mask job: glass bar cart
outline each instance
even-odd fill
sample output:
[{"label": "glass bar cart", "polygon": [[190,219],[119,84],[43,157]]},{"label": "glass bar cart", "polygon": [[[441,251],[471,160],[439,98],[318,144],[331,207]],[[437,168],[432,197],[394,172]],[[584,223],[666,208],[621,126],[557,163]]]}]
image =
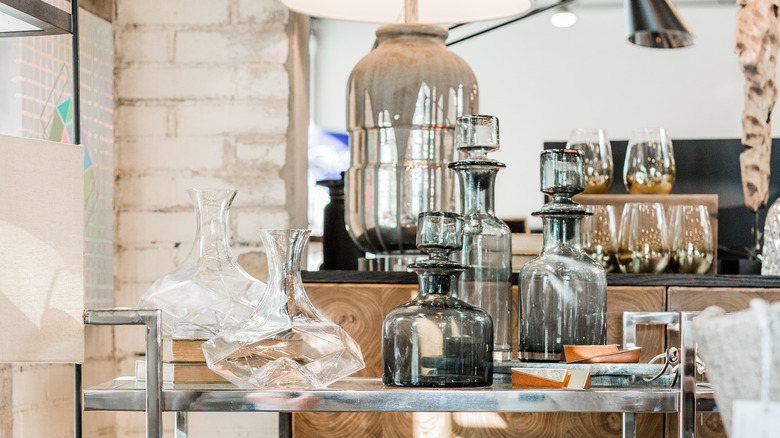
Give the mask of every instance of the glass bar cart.
[{"label": "glass bar cart", "polygon": [[390,388],[382,385],[380,378],[346,378],[324,390],[246,390],[227,384],[212,384],[207,386],[179,385],[163,388],[161,369],[161,334],[159,330],[159,310],[86,310],[84,320],[87,325],[145,325],[147,329],[147,366],[145,383],[138,382],[134,377],[121,377],[83,391],[84,410],[89,411],[146,411],[148,438],[162,438],[162,411],[176,412],[176,438],[187,438],[187,412],[231,411],[280,412],[280,437],[292,436],[291,412],[391,412],[408,411],[431,412],[623,412],[624,437],[635,437],[634,413],[679,413],[678,431],[681,438],[694,438],[696,413],[714,411],[715,405],[711,390],[696,385],[694,344],[689,326],[696,313],[685,312],[623,313],[624,344],[629,345],[636,341],[636,325],[663,325],[679,327],[681,340],[679,385],[673,388],[656,386],[638,387],[600,387],[587,390],[536,389],[514,388],[508,383],[498,382],[489,388],[451,389]]}]

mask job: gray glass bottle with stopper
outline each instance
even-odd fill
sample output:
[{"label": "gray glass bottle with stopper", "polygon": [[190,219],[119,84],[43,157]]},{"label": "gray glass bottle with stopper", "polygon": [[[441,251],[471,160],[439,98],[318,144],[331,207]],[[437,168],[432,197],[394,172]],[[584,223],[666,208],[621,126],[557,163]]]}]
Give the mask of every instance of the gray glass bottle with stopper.
[{"label": "gray glass bottle with stopper", "polygon": [[473,387],[490,386],[492,382],[493,356],[493,329],[491,317],[488,313],[455,297],[459,274],[468,268],[448,260],[451,251],[458,249],[462,246],[462,217],[454,213],[436,212],[423,212],[418,217],[417,246],[430,257],[409,266],[419,276],[419,292],[415,299],[390,311],[385,318],[383,325],[383,382],[387,385],[406,387]]},{"label": "gray glass bottle with stopper", "polygon": [[512,351],[511,338],[511,232],[508,226],[494,215],[495,183],[497,172],[506,167],[503,163],[487,158],[486,154],[498,150],[500,146],[497,116],[470,115],[457,118],[455,138],[459,150],[468,154],[467,158],[449,165],[457,174],[460,182],[461,212],[464,218],[463,245],[460,252],[454,258],[470,268],[460,276],[459,298],[488,312],[492,317],[494,329],[494,343],[493,352],[495,360],[510,360]]},{"label": "gray glass bottle with stopper", "polygon": [[525,264],[520,275],[520,287],[518,329],[518,355],[520,360],[560,361],[563,345],[602,345],[606,343],[606,275],[603,267],[584,252],[580,240],[581,220],[588,214],[581,205],[572,200],[572,196],[585,190],[581,152],[572,150],[546,150],[541,155],[541,191],[552,198],[539,212],[532,213],[543,218],[544,244],[543,249],[539,256]]}]

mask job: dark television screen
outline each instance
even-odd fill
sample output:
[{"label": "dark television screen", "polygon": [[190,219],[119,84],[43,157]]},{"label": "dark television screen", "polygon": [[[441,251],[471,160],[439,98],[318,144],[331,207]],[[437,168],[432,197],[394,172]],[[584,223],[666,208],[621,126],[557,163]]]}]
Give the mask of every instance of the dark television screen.
[{"label": "dark television screen", "polygon": [[[739,162],[739,155],[743,148],[739,139],[673,139],[673,144],[676,167],[676,181],[671,194],[715,194],[719,195],[719,258],[735,258],[753,245],[752,228],[757,216],[748,210],[744,205]],[[627,141],[611,141],[614,164],[614,179],[609,194],[627,194],[622,178]],[[769,205],[780,196],[780,139],[773,139],[770,167],[772,172],[769,193]],[[544,143],[545,149],[563,148],[566,142],[550,141]],[[758,224],[762,233],[766,214],[765,210],[758,213]]]}]

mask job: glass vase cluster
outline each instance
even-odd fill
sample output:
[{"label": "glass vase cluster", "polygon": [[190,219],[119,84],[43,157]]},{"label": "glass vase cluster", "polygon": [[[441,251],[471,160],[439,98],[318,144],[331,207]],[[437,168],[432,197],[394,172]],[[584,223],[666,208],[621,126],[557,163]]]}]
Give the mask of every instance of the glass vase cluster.
[{"label": "glass vase cluster", "polygon": [[540,211],[532,214],[543,217],[544,246],[539,256],[525,264],[520,274],[520,294],[518,316],[518,356],[520,360],[543,361],[560,361],[563,345],[602,345],[606,343],[606,294],[607,286],[604,268],[585,253],[581,244],[581,224],[583,217],[589,214],[583,207],[572,200],[572,196],[583,191],[584,187],[582,156],[578,150],[546,150],[541,155],[541,191],[552,198]]},{"label": "glass vase cluster", "polygon": [[498,171],[506,167],[503,163],[487,158],[486,154],[500,148],[498,120],[495,116],[471,115],[457,118],[455,135],[457,148],[468,155],[466,159],[452,163],[448,166],[455,171],[460,182],[461,212],[464,221],[463,230],[463,244],[454,258],[469,268],[461,274],[459,284],[459,298],[488,312],[492,316],[494,331],[494,342],[493,351],[495,360],[510,360],[512,351],[511,340],[511,232],[508,226],[495,216],[494,204],[495,194],[495,181]]},{"label": "glass vase cluster", "polygon": [[329,321],[316,310],[309,300],[303,287],[300,274],[300,259],[311,230],[260,230],[260,236],[264,243],[268,260],[269,275],[267,288],[256,309],[248,318],[205,342],[202,347],[208,367],[238,386],[249,387],[304,389],[323,388],[364,368],[364,363],[359,345],[339,326]]},{"label": "glass vase cluster", "polygon": [[190,189],[188,192],[196,209],[197,227],[195,242],[187,257],[177,269],[156,281],[141,298],[137,307],[148,309],[160,309],[162,313],[162,333],[164,338],[187,339],[207,339],[238,323],[250,315],[263,297],[266,285],[244,271],[232,255],[228,238],[228,217],[231,204],[236,195],[236,190],[206,189]]},{"label": "glass vase cluster", "polygon": [[382,329],[383,381],[386,385],[405,387],[473,387],[490,386],[492,382],[493,354],[493,325],[489,313],[456,297],[458,276],[469,267],[447,260],[451,252],[462,246],[462,219],[458,214],[439,212],[424,212],[419,215],[417,245],[420,250],[429,254],[429,258],[409,266],[419,276],[419,291],[415,299],[392,310],[385,318]]}]

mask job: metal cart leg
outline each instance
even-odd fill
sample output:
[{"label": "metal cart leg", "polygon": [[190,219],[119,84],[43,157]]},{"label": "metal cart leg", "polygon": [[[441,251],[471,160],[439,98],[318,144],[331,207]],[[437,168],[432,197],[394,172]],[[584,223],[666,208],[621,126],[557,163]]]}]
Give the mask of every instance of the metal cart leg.
[{"label": "metal cart leg", "polygon": [[692,334],[691,323],[696,313],[681,312],[680,323],[680,336],[681,340],[679,373],[680,379],[680,394],[678,420],[678,434],[679,438],[694,438],[696,433],[696,383],[695,342]]},{"label": "metal cart leg", "polygon": [[279,434],[279,438],[292,438],[292,413],[288,412],[278,412]]},{"label": "metal cart leg", "polygon": [[175,412],[175,438],[188,438],[188,416],[187,412]]},{"label": "metal cart leg", "polygon": [[[675,330],[679,330],[679,312],[623,312],[623,348],[629,348],[636,347],[637,329],[637,325],[666,325],[668,329]],[[636,417],[634,413],[622,413],[623,427],[622,438],[634,438],[636,435]]]},{"label": "metal cart leg", "polygon": [[622,438],[636,438],[636,413],[622,413]]},{"label": "metal cart leg", "polygon": [[83,398],[81,376],[82,378],[81,368],[81,364],[74,363],[74,438],[82,438],[82,412],[83,408],[82,403]]},{"label": "metal cart leg", "polygon": [[146,426],[147,438],[162,438],[163,434],[162,421],[162,371],[161,350],[162,346],[161,333],[161,310],[121,309],[109,309],[105,310],[85,310],[84,315],[84,323],[94,325],[146,325],[146,352],[147,364],[146,387]]}]

